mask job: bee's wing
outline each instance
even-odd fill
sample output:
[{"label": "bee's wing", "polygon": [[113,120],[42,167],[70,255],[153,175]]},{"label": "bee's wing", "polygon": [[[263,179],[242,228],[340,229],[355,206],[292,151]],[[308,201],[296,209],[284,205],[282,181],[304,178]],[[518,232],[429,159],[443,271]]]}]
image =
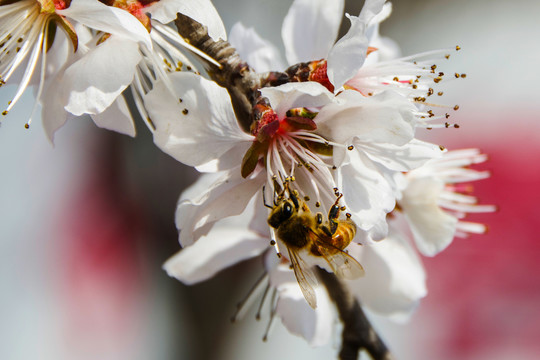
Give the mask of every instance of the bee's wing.
[{"label": "bee's wing", "polygon": [[317,306],[316,296],[314,288],[319,284],[313,271],[312,268],[305,263],[295,250],[291,250],[288,246],[288,251],[290,260],[292,264],[295,276],[302,292],[306,300],[314,310]]},{"label": "bee's wing", "polygon": [[355,279],[364,276],[365,272],[361,264],[354,258],[342,250],[323,240],[318,236],[314,236],[313,238],[317,246],[319,251],[323,257],[330,266],[333,272],[339,277],[346,279]]}]

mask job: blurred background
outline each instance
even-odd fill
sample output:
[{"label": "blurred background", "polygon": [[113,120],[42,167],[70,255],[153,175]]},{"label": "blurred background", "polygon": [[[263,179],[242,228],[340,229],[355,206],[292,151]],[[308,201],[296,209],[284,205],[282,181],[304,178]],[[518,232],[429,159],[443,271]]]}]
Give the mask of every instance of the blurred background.
[{"label": "blurred background", "polygon": [[[175,204],[182,190],[196,179],[196,173],[157,150],[142,123],[138,123],[139,134],[134,139],[96,128],[89,119],[73,120],[58,132],[54,148],[48,143],[38,120],[27,131],[24,126],[28,108],[20,104],[5,118],[0,129],[0,257],[0,359],[275,359],[334,359],[337,343],[315,350],[277,324],[267,343],[262,341],[266,323],[255,321],[253,312],[239,323],[229,323],[236,306],[263,269],[256,259],[228,269],[209,281],[189,287],[167,277],[160,265],[179,249],[174,221]],[[491,159],[477,168],[492,170],[492,178],[473,184],[482,203],[499,205],[500,212],[470,218],[490,225],[490,234],[457,240],[439,256],[423,259],[428,275],[428,295],[408,324],[398,325],[376,318],[379,330],[398,359],[536,359],[540,357],[540,246],[537,233],[540,174],[540,103],[535,87],[540,79],[539,70],[540,2],[521,0],[432,1],[395,0],[393,14],[381,27],[381,33],[397,41],[404,55],[460,45],[463,50],[451,59],[451,68],[467,74],[467,79],[449,84],[445,92],[448,103],[461,105],[453,120],[461,125],[459,129],[433,130],[422,137],[450,148],[480,147]],[[292,0],[259,1],[213,0],[229,30],[236,20],[254,28],[281,48],[280,26]],[[347,1],[347,12],[358,15],[363,1]],[[5,104],[16,89],[2,87],[0,103]],[[32,104],[31,93],[24,100]]]}]

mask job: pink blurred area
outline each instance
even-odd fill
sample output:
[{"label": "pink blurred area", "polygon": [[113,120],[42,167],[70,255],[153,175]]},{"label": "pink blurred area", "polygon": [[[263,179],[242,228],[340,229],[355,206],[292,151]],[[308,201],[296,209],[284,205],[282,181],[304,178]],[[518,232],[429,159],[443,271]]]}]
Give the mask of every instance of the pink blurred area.
[{"label": "pink blurred area", "polygon": [[67,318],[66,331],[66,341],[88,351],[101,348],[100,352],[107,353],[134,347],[136,339],[144,335],[144,324],[140,309],[144,296],[150,289],[148,279],[144,275],[144,262],[139,256],[141,236],[145,226],[142,211],[138,203],[130,204],[122,187],[121,174],[114,174],[114,166],[119,166],[106,157],[101,157],[87,163],[85,182],[79,183],[77,194],[69,199],[59,219],[65,233],[64,242],[60,246],[65,257],[65,262],[61,277],[64,284]]},{"label": "pink blurred area", "polygon": [[[456,238],[450,247],[434,258],[424,258],[428,279],[429,295],[421,305],[417,316],[416,326],[427,326],[422,330],[414,330],[424,335],[415,341],[420,345],[428,345],[433,356],[438,359],[534,359],[540,357],[540,260],[540,245],[537,228],[540,218],[537,210],[540,199],[540,144],[535,138],[536,134],[519,127],[509,128],[502,125],[511,119],[494,114],[490,120],[500,129],[489,137],[472,139],[471,135],[452,141],[453,148],[477,146],[490,156],[489,161],[476,167],[480,169],[489,169],[493,177],[474,183],[474,191],[481,203],[498,205],[499,211],[492,214],[475,214],[469,219],[489,225],[489,232],[484,235],[474,235],[466,239]],[[525,113],[518,118],[535,117]]]}]

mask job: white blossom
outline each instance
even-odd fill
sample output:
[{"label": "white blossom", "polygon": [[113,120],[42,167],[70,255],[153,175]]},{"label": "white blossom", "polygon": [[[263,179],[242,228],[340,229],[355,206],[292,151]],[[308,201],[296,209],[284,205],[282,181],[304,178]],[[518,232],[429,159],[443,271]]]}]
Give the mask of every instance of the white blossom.
[{"label": "white blossom", "polygon": [[[79,58],[75,61],[56,79],[63,92],[54,95],[64,100],[62,105],[46,114],[47,120],[46,132],[51,139],[58,128],[64,124],[69,117],[89,114],[98,126],[132,136],[135,136],[135,125],[122,94],[129,86],[137,108],[150,131],[153,131],[153,126],[143,105],[142,96],[150,90],[158,79],[167,82],[166,74],[175,71],[187,70],[196,71],[196,67],[190,61],[177,47],[184,47],[194,49],[166,24],[176,19],[176,12],[182,12],[208,25],[211,34],[217,38],[227,38],[222,22],[210,1],[176,0],[162,0],[145,7],[137,1],[127,4],[122,1],[115,2],[109,8],[117,14],[117,19],[101,19],[103,26],[96,31],[78,51]],[[71,14],[79,12],[72,7],[68,9]],[[92,19],[94,14],[86,14],[85,18]],[[64,108],[68,113],[63,112]]]},{"label": "white blossom", "polygon": [[484,179],[490,176],[489,171],[480,171],[469,168],[470,165],[481,163],[487,159],[486,155],[480,153],[479,149],[464,149],[446,152],[441,159],[432,160],[420,168],[409,172],[405,175],[406,183],[399,205],[410,225],[418,249],[423,255],[433,256],[446,248],[456,236],[466,237],[470,233],[482,234],[487,231],[486,225],[463,220],[468,213],[491,212],[497,209],[492,205],[479,205],[475,196],[469,194],[471,190],[470,182]]},{"label": "white blossom", "polygon": [[[77,0],[73,2],[22,0],[0,6],[0,36],[2,47],[0,54],[0,84],[18,83],[18,90],[2,115],[7,114],[15,105],[29,85],[36,84],[36,104],[41,103],[47,109],[43,113],[43,120],[46,129],[57,120],[52,117],[47,117],[49,108],[53,109],[52,113],[58,113],[57,109],[65,114],[62,94],[66,87],[57,81],[65,68],[74,58],[73,52],[81,47],[89,29],[106,32],[117,35],[122,34],[129,38],[144,41],[150,37],[143,32],[137,32],[137,21],[133,21],[132,16],[120,10],[109,7],[96,0]],[[29,117],[27,128],[36,109],[35,105]],[[50,34],[55,34],[54,39]]]},{"label": "white blossom", "polygon": [[[176,224],[180,231],[180,243],[184,248],[165,263],[164,268],[168,274],[187,284],[192,284],[206,280],[222,270],[237,263],[253,257],[262,257],[266,275],[262,277],[259,285],[245,302],[236,317],[241,317],[249,304],[255,302],[264,289],[263,301],[269,304],[271,319],[278,316],[290,332],[302,336],[313,346],[321,346],[329,342],[335,330],[336,312],[324,287],[320,285],[315,288],[317,299],[317,309],[311,308],[305,300],[286,257],[278,258],[270,245],[271,234],[267,222],[267,211],[257,197],[249,199],[247,205],[241,206],[251,188],[259,187],[265,179],[258,174],[243,185],[233,185],[235,172],[205,174],[191,187],[182,194],[177,207]],[[360,261],[366,269],[365,277],[355,280],[347,281],[347,285],[362,304],[372,311],[398,320],[407,318],[426,294],[424,270],[418,258],[410,247],[396,231],[391,230],[389,237],[383,241],[364,246],[352,243],[348,249],[349,253]],[[224,210],[233,208],[234,216],[226,216],[232,212]],[[260,189],[257,194],[262,197]]]}]

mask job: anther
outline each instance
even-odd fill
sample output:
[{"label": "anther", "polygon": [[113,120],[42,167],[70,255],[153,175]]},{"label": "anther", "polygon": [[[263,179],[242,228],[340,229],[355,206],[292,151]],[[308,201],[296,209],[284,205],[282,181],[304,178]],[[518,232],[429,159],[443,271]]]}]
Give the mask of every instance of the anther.
[{"label": "anther", "polygon": [[443,145],[439,145],[440,150],[443,151],[445,150],[445,147]]},{"label": "anther", "polygon": [[183,99],[181,98],[178,99],[180,104],[181,103],[183,102]]},{"label": "anther", "polygon": [[453,109],[455,111],[457,111],[459,109],[459,105],[455,105]]},{"label": "anther", "polygon": [[350,213],[346,213],[346,217],[349,218],[353,217],[352,216],[352,214]]},{"label": "anther", "polygon": [[271,246],[273,246],[277,243],[276,242],[275,240],[271,240],[270,243]]},{"label": "anther", "polygon": [[187,115],[189,111],[188,110],[187,108],[186,108],[182,110],[182,113],[185,115]]},{"label": "anther", "polygon": [[443,94],[443,92],[441,91],[437,93],[438,96],[442,96]]},{"label": "anther", "polygon": [[459,78],[460,76],[460,74],[456,72],[455,75],[454,73],[455,78]]},{"label": "anther", "polygon": [[439,83],[442,79],[443,78],[439,76],[435,78],[434,81],[435,83]]},{"label": "anther", "polygon": [[350,145],[346,148],[350,151],[352,151],[354,148],[354,146],[352,145]]},{"label": "anther", "polygon": [[459,128],[460,127],[459,124],[454,124],[453,127],[455,128]]},{"label": "anther", "polygon": [[456,46],[455,50],[457,51],[461,50],[460,46]]},{"label": "anther", "polygon": [[317,208],[321,206],[320,202],[317,201],[315,204],[315,205]]},{"label": "anther", "polygon": [[27,123],[24,125],[25,129],[29,129],[30,127],[29,123]]},{"label": "anther", "polygon": [[464,73],[463,73],[459,76],[462,78],[466,78],[466,74]]}]

